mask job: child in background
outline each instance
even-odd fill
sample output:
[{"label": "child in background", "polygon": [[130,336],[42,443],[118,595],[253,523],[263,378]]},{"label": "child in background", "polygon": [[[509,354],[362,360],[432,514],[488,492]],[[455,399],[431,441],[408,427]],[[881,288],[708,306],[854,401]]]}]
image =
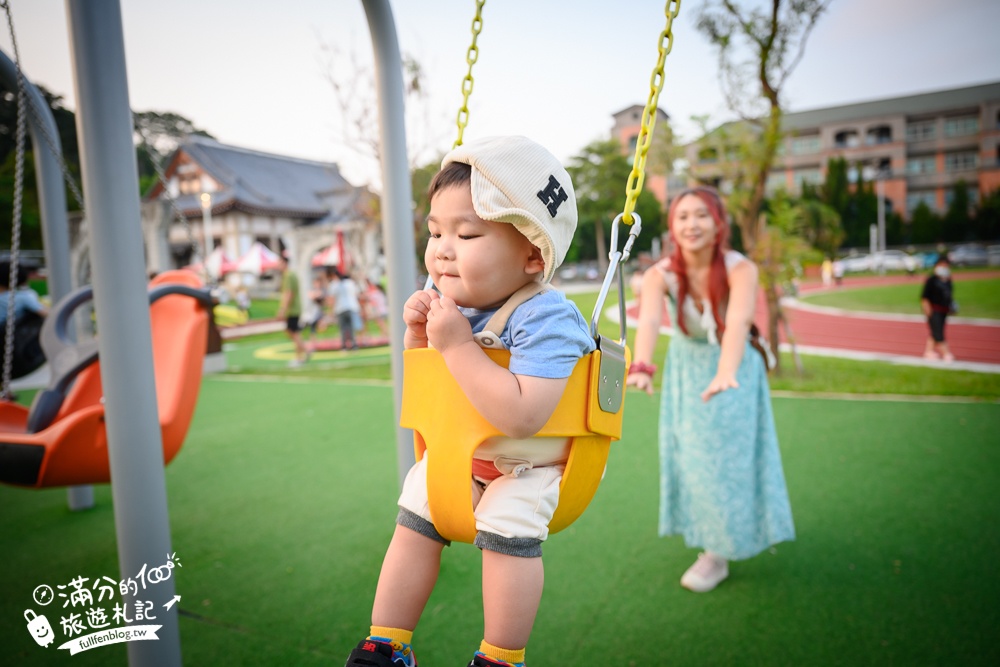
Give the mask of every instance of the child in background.
[{"label": "child in background", "polygon": [[[475,409],[508,437],[488,440],[474,454],[472,480],[477,533],[475,543],[483,552],[484,638],[469,667],[523,666],[525,650],[543,590],[542,548],[556,504],[569,444],[565,438],[531,438],[550,418],[579,359],[595,349],[587,324],[574,304],[546,286],[570,246],[577,222],[576,199],[568,173],[546,149],[523,137],[494,137],[461,146],[446,155],[429,188],[430,213],[426,221],[430,235],[424,265],[438,290],[418,290],[404,305],[405,348],[434,346]],[[411,667],[417,663],[410,646],[413,632],[435,584],[446,540],[435,530],[427,505],[426,455],[410,471],[404,483],[396,529],[383,563],[373,607],[371,635],[352,652],[347,667]],[[498,337],[512,353],[509,370],[493,363],[474,338],[501,306],[517,304]]]}]

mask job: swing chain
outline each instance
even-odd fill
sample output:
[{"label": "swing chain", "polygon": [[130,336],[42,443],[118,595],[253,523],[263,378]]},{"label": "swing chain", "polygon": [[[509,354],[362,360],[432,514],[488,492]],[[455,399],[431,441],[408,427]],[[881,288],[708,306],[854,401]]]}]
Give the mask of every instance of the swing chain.
[{"label": "swing chain", "polygon": [[468,65],[468,70],[462,82],[463,103],[457,114],[457,121],[458,133],[457,138],[453,145],[453,149],[461,145],[463,141],[464,130],[467,125],[469,117],[468,101],[473,89],[474,81],[472,74],[473,65],[477,62],[479,54],[477,41],[482,28],[482,9],[485,4],[486,0],[476,0],[476,13],[471,26],[473,38],[467,52],[466,61]]},{"label": "swing chain", "polygon": [[[15,327],[15,297],[18,285],[20,250],[20,237],[22,221],[25,138],[26,128],[25,113],[26,87],[23,73],[20,68],[16,40],[13,44],[17,74],[17,110],[14,196],[12,220],[12,235],[9,264],[9,281],[7,295],[7,317],[5,323],[5,342],[3,354],[2,383],[0,387],[0,399],[12,400],[11,384],[13,364],[13,355]],[[13,37],[13,26],[9,3],[4,1],[3,5]]]},{"label": "swing chain", "polygon": [[643,112],[640,131],[636,144],[636,151],[631,172],[628,178],[626,188],[626,200],[622,216],[623,223],[631,225],[633,221],[635,205],[643,186],[647,153],[650,147],[655,124],[658,99],[663,86],[665,61],[673,46],[672,24],[680,9],[681,0],[668,0],[665,7],[666,25],[660,36],[658,47],[658,60],[651,75],[649,96]]}]

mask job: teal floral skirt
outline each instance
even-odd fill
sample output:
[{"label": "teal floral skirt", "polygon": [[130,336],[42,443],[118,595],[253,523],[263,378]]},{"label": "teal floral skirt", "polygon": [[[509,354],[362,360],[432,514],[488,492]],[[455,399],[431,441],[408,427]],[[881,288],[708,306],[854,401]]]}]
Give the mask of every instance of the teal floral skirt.
[{"label": "teal floral skirt", "polygon": [[662,391],[660,431],[661,489],[659,532],[662,536],[681,534],[689,547],[699,547],[733,560],[747,559],[779,542],[793,540],[795,533],[771,406],[766,370],[760,354],[748,344],[736,377],[739,387],[717,394],[706,403],[699,397],[715,376],[720,354],[720,346],[674,333],[666,359]]}]

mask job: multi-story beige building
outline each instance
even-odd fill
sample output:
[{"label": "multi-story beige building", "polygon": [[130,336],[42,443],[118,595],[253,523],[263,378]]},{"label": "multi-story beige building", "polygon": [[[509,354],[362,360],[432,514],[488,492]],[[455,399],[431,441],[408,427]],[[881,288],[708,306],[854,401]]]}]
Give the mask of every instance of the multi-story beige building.
[{"label": "multi-story beige building", "polygon": [[[613,137],[621,144],[623,152],[631,159],[634,157],[638,139],[642,125],[643,105],[634,105],[613,114],[614,124],[611,132]],[[652,193],[660,203],[661,207],[666,208],[668,197],[668,175],[647,167],[644,179],[644,187]],[[664,126],[669,122],[669,115],[659,107],[656,111],[656,122]],[[654,137],[658,133],[654,127]]]},{"label": "multi-story beige building", "polygon": [[[782,186],[791,192],[798,192],[803,182],[818,184],[825,178],[826,164],[831,158],[842,157],[849,162],[852,181],[860,174],[865,180],[882,179],[887,206],[907,218],[922,201],[938,213],[947,210],[955,183],[964,179],[972,202],[1000,187],[1000,81],[987,84],[785,114],[783,121],[784,136],[776,163],[767,183],[770,191]],[[726,190],[726,174],[733,165],[725,160],[734,153],[703,140],[687,146],[690,178],[694,181],[714,184]]]}]

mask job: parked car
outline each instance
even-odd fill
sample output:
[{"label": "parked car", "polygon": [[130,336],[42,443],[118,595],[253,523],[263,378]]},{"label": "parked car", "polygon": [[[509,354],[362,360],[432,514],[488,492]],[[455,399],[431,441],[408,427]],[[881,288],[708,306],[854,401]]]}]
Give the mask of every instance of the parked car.
[{"label": "parked car", "polygon": [[922,267],[923,263],[921,259],[907,254],[899,250],[887,250],[878,254],[872,268],[876,270],[880,264],[887,271],[905,271],[909,273],[913,273]]},{"label": "parked car", "polygon": [[987,247],[988,260],[989,266],[996,266],[1000,265],[1000,245],[992,245]]},{"label": "parked car", "polygon": [[873,270],[871,255],[857,255],[845,257],[841,261],[845,273],[855,273]]},{"label": "parked car", "polygon": [[984,247],[974,244],[966,244],[955,246],[949,253],[949,258],[952,264],[956,266],[986,266],[989,262],[989,255]]}]

